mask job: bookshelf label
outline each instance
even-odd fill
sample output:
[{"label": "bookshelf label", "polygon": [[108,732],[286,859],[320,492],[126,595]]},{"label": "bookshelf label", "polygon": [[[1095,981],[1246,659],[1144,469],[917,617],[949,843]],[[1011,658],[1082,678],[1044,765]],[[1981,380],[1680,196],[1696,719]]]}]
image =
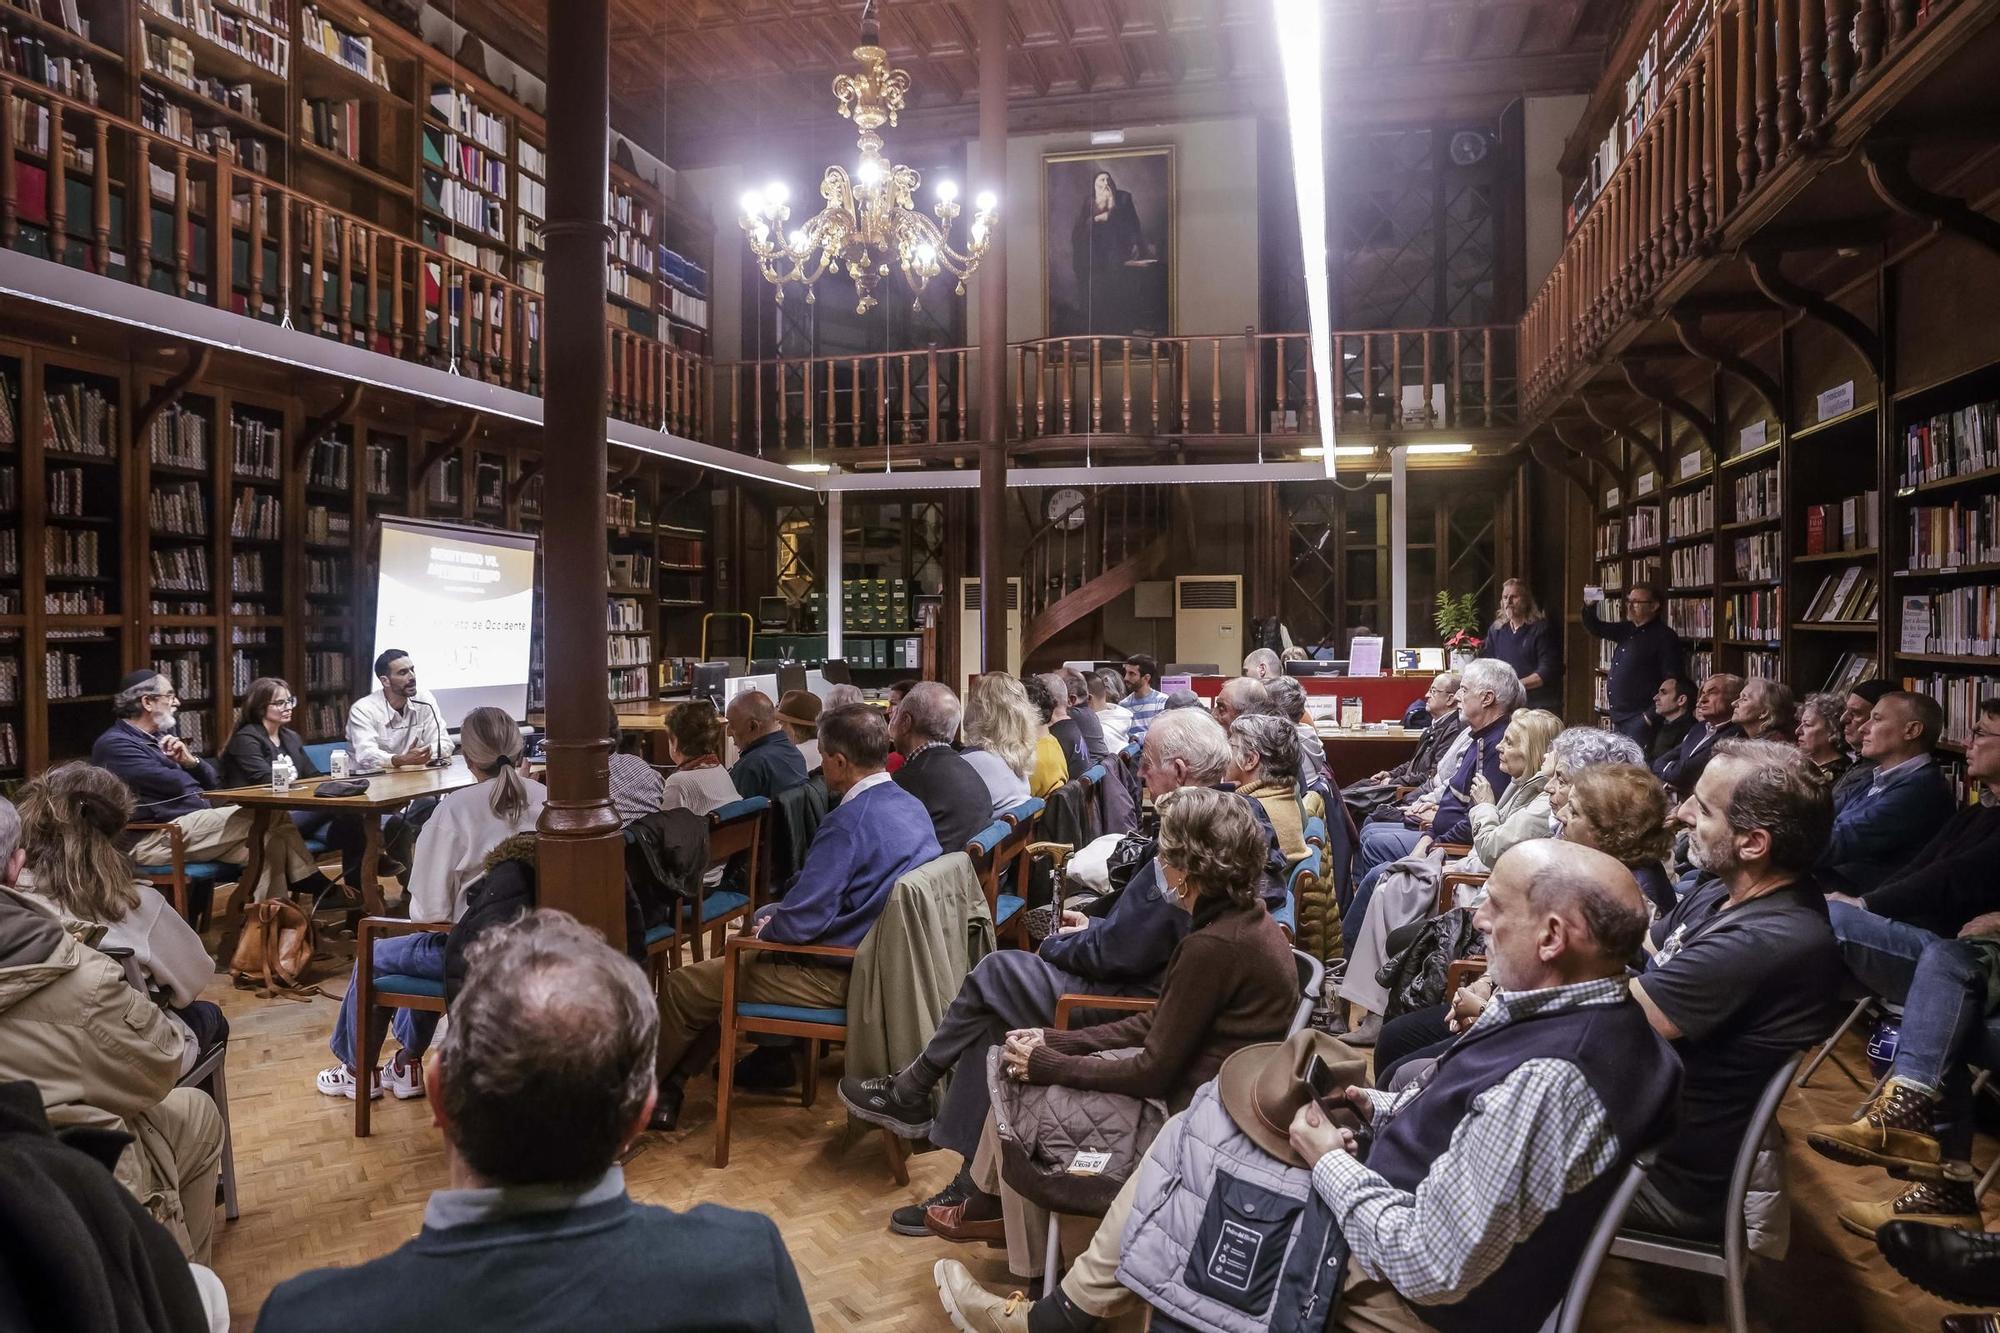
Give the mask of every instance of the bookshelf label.
[{"label": "bookshelf label", "polygon": [[1652,494],[1655,488],[1656,474],[1649,472],[1637,478],[1635,489],[1637,496],[1643,497]]},{"label": "bookshelf label", "polygon": [[1688,479],[1698,474],[1701,470],[1701,455],[1697,452],[1680,457],[1678,464],[1678,477],[1682,480]]},{"label": "bookshelf label", "polygon": [[[1739,452],[1746,453],[1762,447],[1768,442],[1768,422],[1763,418],[1741,429],[1739,436]],[[1824,409],[1826,395],[1821,395],[1822,418],[1827,415]],[[1683,459],[1684,468],[1687,460]]]},{"label": "bookshelf label", "polygon": [[1823,422],[1853,410],[1855,404],[1854,381],[1850,380],[1822,392],[1817,397],[1817,420]]},{"label": "bookshelf label", "polygon": [[1622,496],[1620,488],[1612,488],[1606,493],[1605,500],[1606,507],[1617,507],[1621,502]]}]

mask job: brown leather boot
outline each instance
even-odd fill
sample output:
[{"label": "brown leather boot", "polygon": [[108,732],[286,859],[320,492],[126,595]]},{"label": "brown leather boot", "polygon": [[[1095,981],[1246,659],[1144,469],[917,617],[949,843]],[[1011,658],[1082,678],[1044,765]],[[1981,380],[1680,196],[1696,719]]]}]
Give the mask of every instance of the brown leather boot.
[{"label": "brown leather boot", "polygon": [[1881,1202],[1852,1202],[1839,1209],[1837,1215],[1842,1225],[1855,1234],[1872,1239],[1880,1228],[1892,1221],[1916,1222],[1977,1231],[1982,1228],[1979,1203],[1974,1182],[1960,1179],[1921,1180],[1893,1200]]},{"label": "brown leather boot", "polygon": [[1936,1099],[1919,1088],[1894,1079],[1850,1122],[1822,1124],[1807,1130],[1807,1143],[1820,1154],[1847,1164],[1885,1167],[1926,1181],[1943,1179],[1940,1148],[1935,1131]]}]

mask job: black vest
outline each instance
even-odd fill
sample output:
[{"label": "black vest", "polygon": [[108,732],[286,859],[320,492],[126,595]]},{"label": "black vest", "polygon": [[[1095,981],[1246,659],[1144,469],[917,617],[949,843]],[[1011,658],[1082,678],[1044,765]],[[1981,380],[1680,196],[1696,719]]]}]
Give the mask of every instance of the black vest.
[{"label": "black vest", "polygon": [[1413,1193],[1450,1141],[1475,1099],[1531,1059],[1560,1059],[1578,1066],[1606,1111],[1618,1141],[1618,1160],[1582,1190],[1570,1195],[1517,1245],[1495,1272],[1455,1304],[1416,1306],[1419,1316],[1443,1333],[1476,1330],[1480,1333],[1534,1333],[1561,1300],[1592,1230],[1636,1153],[1663,1140],[1671,1128],[1681,1072],[1679,1059],[1651,1027],[1635,1000],[1615,1005],[1595,1005],[1530,1016],[1467,1036],[1447,1050],[1419,1095],[1387,1124],[1368,1154],[1367,1165],[1399,1189]]}]

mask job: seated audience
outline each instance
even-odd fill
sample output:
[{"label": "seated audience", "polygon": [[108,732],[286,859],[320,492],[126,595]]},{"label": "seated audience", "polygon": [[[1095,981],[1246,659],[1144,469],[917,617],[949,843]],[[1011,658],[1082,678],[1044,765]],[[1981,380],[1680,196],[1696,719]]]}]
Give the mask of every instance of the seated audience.
[{"label": "seated audience", "polygon": [[1269,708],[1278,716],[1292,723],[1298,736],[1301,754],[1300,769],[1300,785],[1302,789],[1320,788],[1323,798],[1330,800],[1337,795],[1338,785],[1328,763],[1323,743],[1307,710],[1305,691],[1296,679],[1281,675],[1266,683]]},{"label": "seated audience", "polygon": [[1459,672],[1447,671],[1435,677],[1419,703],[1426,721],[1414,755],[1402,765],[1371,775],[1368,782],[1395,786],[1420,786],[1430,780],[1448,749],[1464,730],[1464,720],[1457,706],[1460,684]]},{"label": "seated audience", "polygon": [[1163,711],[1185,708],[1206,708],[1204,700],[1190,688],[1182,688],[1166,694]]},{"label": "seated audience", "polygon": [[1730,720],[1741,728],[1746,738],[1792,741],[1796,728],[1796,713],[1794,697],[1789,687],[1776,680],[1760,678],[1747,681],[1733,706]]},{"label": "seated audience", "polygon": [[1650,761],[1652,769],[1670,789],[1681,795],[1690,793],[1719,741],[1742,736],[1742,728],[1732,720],[1732,712],[1744,686],[1743,677],[1719,672],[1706,678],[1698,691],[1693,711],[1694,719],[1676,751],[1664,754]]},{"label": "seated audience", "polygon": [[1229,729],[1230,761],[1224,776],[1242,796],[1257,801],[1268,818],[1288,866],[1304,860],[1310,849],[1305,842],[1298,784],[1299,749],[1294,728],[1287,720],[1262,714],[1241,715]]},{"label": "seated audience", "polygon": [[1500,740],[1514,711],[1519,708],[1524,694],[1512,668],[1494,659],[1477,659],[1464,669],[1461,679],[1459,707],[1470,742],[1439,788],[1435,809],[1429,813],[1408,808],[1400,824],[1374,820],[1363,827],[1356,870],[1364,877],[1380,866],[1407,855],[1426,837],[1433,843],[1466,843],[1471,835],[1468,812],[1473,775],[1484,774],[1495,797],[1504,795],[1511,778],[1500,768]]},{"label": "seated audience", "polygon": [[449,1186],[430,1195],[420,1233],[387,1255],[357,1267],[311,1271],[280,1284],[267,1299],[256,1326],[261,1333],[295,1333],[354,1328],[405,1330],[475,1328],[522,1330],[781,1330],[808,1333],[812,1325],[795,1269],[777,1227],[760,1215],[704,1203],[683,1213],[631,1201],[618,1160],[648,1124],[659,1018],[643,971],[565,913],[543,910],[489,931],[475,949],[438,1058],[424,1071],[436,1123],[443,1135]]},{"label": "seated audience", "polygon": [[1108,759],[1111,751],[1098,715],[1091,706],[1089,692],[1083,674],[1073,668],[1066,667],[1056,674],[1062,682],[1067,718],[1082,738],[1087,765],[1103,763]]},{"label": "seated audience", "polygon": [[1051,731],[1057,708],[1055,695],[1044,676],[1029,675],[1022,678],[1021,684],[1036,721],[1036,740],[1028,780],[1030,796],[1045,797],[1070,779],[1070,761],[1064,747]]},{"label": "seated audience", "polygon": [[1268,648],[1257,648],[1245,656],[1242,667],[1242,677],[1268,685],[1273,681],[1284,678],[1283,661],[1278,653]]},{"label": "seated audience", "polygon": [[[787,736],[798,749],[809,774],[820,768],[817,734],[817,720],[823,706],[820,697],[806,690],[785,691],[778,704],[777,717]],[[890,709],[892,713],[901,700],[893,688],[890,697]]]},{"label": "seated audience", "polygon": [[[488,854],[510,837],[534,830],[548,795],[545,786],[519,772],[525,748],[517,723],[501,709],[481,706],[467,713],[460,727],[460,749],[478,783],[447,793],[417,838],[408,889],[410,920],[454,924],[463,912],[465,890],[483,873]],[[355,1050],[354,1014],[355,990],[353,973],[328,1043],[337,1063],[318,1072],[315,1085],[323,1095],[354,1098],[360,1069],[369,1071],[369,1097],[381,1097],[385,1074],[377,1065],[382,1035],[371,1012],[363,1049]],[[391,1026],[400,1046],[385,1072],[389,1091],[405,1101],[425,1095],[420,1060],[437,1025],[437,1013],[397,1009]],[[375,971],[443,981],[446,933],[426,931],[376,940],[373,961]]]},{"label": "seated audience", "polygon": [[[221,861],[239,865],[247,863],[252,811],[236,805],[210,805],[202,793],[222,785],[214,764],[197,757],[175,733],[180,701],[169,679],[148,668],[124,676],[113,700],[114,722],[93,744],[90,761],[117,776],[133,794],[135,819],[147,823],[172,823],[182,832],[188,861]],[[260,900],[290,891],[317,897],[334,885],[320,870],[291,820],[272,820],[264,841],[261,882],[254,889]],[[173,848],[168,832],[162,830],[145,832],[130,850],[137,865],[167,865]]]},{"label": "seated audience", "polygon": [[930,819],[940,848],[960,851],[995,818],[987,785],[969,761],[951,748],[951,741],[959,732],[961,713],[959,702],[947,686],[933,681],[915,684],[888,720],[891,737],[904,762],[892,777],[896,785],[921,801]]},{"label": "seated audience", "polygon": [[1797,739],[1798,747],[1811,767],[1816,778],[1831,791],[1853,762],[1843,743],[1843,711],[1846,701],[1840,694],[1816,692],[1807,696],[1800,706]]},{"label": "seated audience", "polygon": [[723,806],[743,798],[729,770],[723,767],[721,755],[725,740],[724,722],[707,699],[697,699],[675,706],[666,719],[668,753],[677,768],[664,781],[661,810],[688,809],[703,817]]},{"label": "seated audience", "polygon": [[1065,781],[1078,778],[1091,767],[1092,762],[1082,729],[1070,715],[1068,685],[1059,671],[1033,677],[1048,691],[1050,706],[1049,735],[1057,743],[1065,768]]},{"label": "seated audience", "polygon": [[[919,681],[913,679],[905,679],[892,684],[887,692],[888,713],[893,729],[894,715],[902,700]],[[903,755],[893,749],[884,768],[893,775],[899,770],[903,761]],[[817,771],[817,748],[813,751],[815,758],[814,766]]]},{"label": "seated audience", "polygon": [[1832,834],[1824,846],[1816,869],[1824,889],[1862,895],[1882,882],[1906,863],[1949,818],[1955,803],[1950,785],[1932,757],[1942,728],[1943,714],[1937,702],[1926,695],[1890,690],[1875,704],[1861,744],[1861,753],[1875,764],[1866,788],[1852,794],[1837,810]]},{"label": "seated audience", "polygon": [[1123,661],[1123,682],[1128,692],[1122,700],[1122,705],[1131,715],[1128,731],[1129,742],[1143,742],[1147,730],[1166,708],[1166,700],[1159,690],[1160,669],[1156,659],[1146,654],[1134,654]]},{"label": "seated audience", "polygon": [[[842,1078],[840,1098],[856,1116],[905,1137],[924,1138],[971,1161],[990,1108],[985,1055],[1008,1031],[1052,1023],[1056,1000],[1065,993],[1120,995],[1156,993],[1167,962],[1190,928],[1190,917],[1162,886],[1155,847],[1149,847],[1124,888],[1116,893],[1102,916],[1064,910],[1059,930],[1044,940],[1036,953],[1008,948],[990,953],[973,968],[919,1057],[896,1074],[868,1079]],[[1162,717],[1149,732],[1137,769],[1146,793],[1157,803],[1173,791],[1220,782],[1230,758],[1228,739],[1205,710]],[[890,1229],[900,1235],[925,1236],[927,1208],[971,1202],[972,1218],[999,1218],[999,1200],[974,1188],[967,1168],[931,1198],[894,1211]],[[933,1092],[948,1073],[952,1078],[941,1107],[933,1115]]]},{"label": "seated audience", "polygon": [[[819,825],[803,865],[779,903],[766,905],[747,927],[752,936],[781,943],[858,947],[880,914],[898,878],[941,855],[931,820],[922,803],[896,784],[883,766],[891,747],[887,722],[879,709],[861,703],[827,710],[819,721],[824,781],[839,801]],[[659,1101],[651,1119],[654,1129],[675,1129],[687,1080],[710,1063],[717,1049],[726,957],[714,957],[669,970],[660,989]],[[835,959],[831,964],[754,950],[740,965],[736,989],[737,1002],[844,1008],[851,970]]]},{"label": "seated audience", "polygon": [[[1007,1032],[1001,1061],[1005,1075],[1021,1081],[1166,1103],[1173,1112],[1186,1108],[1198,1086],[1213,1078],[1229,1055],[1246,1045],[1283,1039],[1299,1001],[1297,973],[1288,942],[1259,895],[1268,840],[1244,801],[1228,793],[1191,787],[1163,800],[1156,864],[1161,883],[1177,909],[1192,916],[1191,929],[1170,954],[1155,1008],[1084,1029],[1022,1028]],[[931,1233],[952,1241],[1013,1239],[1009,1253],[1017,1272],[1039,1257],[1040,1237],[1024,1245],[1025,1229],[1003,1218],[976,1216],[970,1202],[931,1206],[926,1219]],[[974,1185],[1001,1198],[1003,1213],[1017,1213],[1023,1200],[1001,1181],[995,1122],[989,1111],[983,1133],[987,1145],[973,1161]],[[1123,1058],[1097,1059],[1098,1052],[1127,1052]]]},{"label": "seated audience", "polygon": [[1468,873],[1488,873],[1503,852],[1520,841],[1552,836],[1552,814],[1546,789],[1555,763],[1552,745],[1564,729],[1560,718],[1548,710],[1531,708],[1516,712],[1502,736],[1500,753],[1501,767],[1511,780],[1505,793],[1496,798],[1483,773],[1473,779],[1468,819],[1472,830],[1472,852],[1448,868]]},{"label": "seated audience", "polygon": [[175,1086],[185,1064],[186,1030],[128,985],[121,965],[70,936],[43,902],[15,888],[27,860],[19,814],[12,803],[0,797],[0,1081],[28,1080],[37,1086],[50,1125],[57,1131],[106,1131],[133,1136],[113,1170],[118,1179],[172,1235],[187,1257],[201,1264],[209,1260],[223,1132],[222,1118],[206,1092]]},{"label": "seated audience", "polygon": [[611,742],[611,752],[608,759],[610,796],[621,825],[626,826],[662,809],[665,796],[665,782],[655,768],[639,755],[625,751],[623,729],[615,707],[609,705],[607,733]]},{"label": "seated audience", "polygon": [[1842,714],[1843,741],[1854,762],[1834,783],[1833,798],[1836,814],[1870,785],[1877,764],[1862,753],[1862,744],[1867,732],[1875,703],[1896,688],[1893,682],[1878,679],[1857,683],[1847,695]]},{"label": "seated audience", "polygon": [[988,672],[973,680],[963,707],[962,730],[964,745],[962,756],[982,779],[991,799],[991,813],[995,817],[1029,799],[1028,774],[1035,761],[1036,717],[1020,681],[1006,672]]},{"label": "seated audience", "polygon": [[1655,765],[1679,751],[1688,734],[1695,726],[1693,688],[1689,679],[1682,675],[1670,675],[1664,679],[1655,694],[1650,716],[1652,735],[1646,751],[1648,765]]},{"label": "seated audience", "polygon": [[1565,767],[1560,835],[1565,840],[1606,852],[1628,869],[1658,915],[1668,914],[1680,904],[1667,868],[1673,838],[1667,822],[1672,809],[1665,788],[1641,765],[1624,758],[1609,758],[1581,765],[1573,759]]},{"label": "seated audience", "polygon": [[1241,716],[1265,711],[1268,701],[1268,691],[1262,682],[1246,677],[1236,677],[1225,681],[1218,691],[1211,711],[1226,731]]},{"label": "seated audience", "polygon": [[29,858],[16,887],[49,903],[64,921],[103,929],[97,949],[131,949],[134,961],[187,1038],[180,1073],[186,1073],[213,1047],[227,1039],[229,1026],[218,1005],[198,998],[217,970],[199,935],[154,887],[134,879],[132,863],[117,842],[131,818],[131,793],[110,772],[81,761],[57,765],[20,791],[21,843]]},{"label": "seated audience", "polygon": [[1840,1014],[1840,963],[1810,866],[1831,822],[1830,802],[1798,752],[1777,742],[1734,740],[1725,743],[1676,815],[1690,830],[1691,853],[1706,875],[1648,934],[1646,966],[1631,988],[1655,1030],[1674,1045],[1684,1067],[1679,1123],[1636,1196],[1629,1217],[1634,1228],[1711,1240],[1719,1238],[1732,1167],[1756,1104],[1776,1070],[1834,1029]]},{"label": "seated audience", "polygon": [[1091,673],[1087,678],[1091,710],[1097,717],[1109,750],[1116,751],[1131,743],[1130,730],[1133,714],[1119,702],[1124,693],[1121,679],[1107,668]]},{"label": "seated audience", "polygon": [[860,687],[847,683],[837,683],[829,686],[823,702],[822,712],[829,711],[836,707],[843,707],[867,702]]},{"label": "seated audience", "polygon": [[[291,722],[298,700],[287,683],[280,678],[262,677],[252,681],[245,695],[237,726],[221,756],[222,785],[232,787],[269,784],[274,760],[282,753],[292,762],[297,780],[326,776],[309,755]],[[288,814],[304,840],[319,839],[341,855],[343,880],[358,888],[358,871],[365,848],[363,816],[350,813],[294,810]]]},{"label": "seated audience", "polygon": [[768,694],[749,689],[729,701],[724,715],[729,736],[737,748],[737,761],[728,773],[741,798],[761,796],[771,798],[783,791],[804,784],[809,774],[804,757],[785,731]]},{"label": "seated audience", "polygon": [[[1374,1138],[1363,1163],[1356,1138],[1309,1099],[1289,1125],[1290,1141],[1350,1251],[1339,1301],[1325,1326],[1337,1330],[1536,1328],[1558,1304],[1597,1220],[1636,1154],[1661,1140],[1671,1125],[1680,1064],[1628,994],[1625,970],[1646,929],[1645,905],[1629,876],[1601,853],[1544,839],[1516,847],[1498,865],[1478,923],[1489,939],[1498,995],[1435,1068],[1425,1091],[1395,1094],[1350,1087],[1336,1098],[1369,1125]],[[954,1260],[937,1266],[941,1298],[961,1329],[1084,1330],[1137,1309],[1139,1299],[1115,1278],[1134,1201],[1151,1162],[1130,1177],[1056,1295],[1034,1304],[989,1294]]]},{"label": "seated audience", "polygon": [[1502,585],[1498,615],[1492,623],[1479,656],[1500,659],[1514,669],[1526,693],[1525,706],[1559,713],[1561,706],[1561,626],[1551,623],[1537,604],[1524,579],[1508,578]]}]

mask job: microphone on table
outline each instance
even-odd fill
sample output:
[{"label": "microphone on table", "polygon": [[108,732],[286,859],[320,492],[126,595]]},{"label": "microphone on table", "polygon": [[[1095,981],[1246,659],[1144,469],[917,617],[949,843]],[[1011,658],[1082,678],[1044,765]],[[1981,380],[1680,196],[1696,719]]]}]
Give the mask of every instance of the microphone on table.
[{"label": "microphone on table", "polygon": [[432,712],[436,739],[433,757],[424,767],[430,768],[442,768],[450,766],[450,758],[442,753],[443,749],[444,731],[440,717],[434,705],[413,695],[411,702],[421,704]]}]

